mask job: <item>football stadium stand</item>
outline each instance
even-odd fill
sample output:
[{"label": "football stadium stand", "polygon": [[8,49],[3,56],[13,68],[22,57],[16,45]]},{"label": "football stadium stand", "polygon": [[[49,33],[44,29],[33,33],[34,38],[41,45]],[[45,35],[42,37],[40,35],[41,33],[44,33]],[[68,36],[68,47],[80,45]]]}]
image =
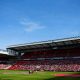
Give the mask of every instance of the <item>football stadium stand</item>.
[{"label": "football stadium stand", "polygon": [[8,69],[15,70],[37,70],[44,71],[42,70],[47,71],[80,71],[80,63],[79,65],[80,61],[78,60],[41,60],[37,61],[36,59],[36,61],[34,60],[32,61],[19,61],[15,63],[17,64],[15,64],[11,67]]},{"label": "football stadium stand", "polygon": [[[16,56],[16,58],[10,59],[9,57],[9,61],[13,60],[12,61],[14,62],[6,69],[15,70],[35,70],[36,72],[36,70],[40,71],[38,70],[43,71],[80,71],[80,37],[70,37],[72,38],[68,38],[53,40],[38,42],[24,44],[14,45],[7,47],[7,51],[8,51],[10,56]],[[2,66],[4,66],[3,64]]]},{"label": "football stadium stand", "polygon": [[15,60],[15,57],[8,54],[9,53],[5,50],[0,49],[0,69],[6,69],[10,68],[13,61],[14,58]]}]

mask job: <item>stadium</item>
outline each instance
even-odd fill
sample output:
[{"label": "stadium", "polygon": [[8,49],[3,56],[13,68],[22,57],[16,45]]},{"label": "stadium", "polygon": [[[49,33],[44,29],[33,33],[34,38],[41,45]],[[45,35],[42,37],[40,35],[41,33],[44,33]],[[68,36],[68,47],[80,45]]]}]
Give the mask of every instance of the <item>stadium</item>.
[{"label": "stadium", "polygon": [[[1,68],[0,73],[1,73],[0,78],[1,78],[0,80],[60,80],[58,79],[63,80],[63,79],[67,80],[65,79],[73,80],[77,79],[79,80],[80,74],[79,75],[80,71],[80,53],[79,55],[80,51],[80,37],[78,36],[79,37],[75,37],[60,39],[52,40],[37,42],[21,44],[8,46],[6,49],[9,54],[0,54],[0,70]],[[3,53],[2,51],[1,53]],[[25,79],[24,77],[25,75]],[[10,77],[11,76],[13,77]],[[14,77],[15,76],[17,77]]]},{"label": "stadium", "polygon": [[0,0],[0,80],[80,80],[80,0]]}]

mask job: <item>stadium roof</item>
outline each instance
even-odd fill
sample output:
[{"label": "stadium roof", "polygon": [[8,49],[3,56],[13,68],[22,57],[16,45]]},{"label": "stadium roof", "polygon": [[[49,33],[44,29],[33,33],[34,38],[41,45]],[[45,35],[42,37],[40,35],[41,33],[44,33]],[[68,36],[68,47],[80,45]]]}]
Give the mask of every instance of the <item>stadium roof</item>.
[{"label": "stadium roof", "polygon": [[45,41],[35,42],[22,44],[14,45],[9,46],[7,49],[18,50],[22,50],[27,49],[25,50],[38,48],[49,47],[53,47],[62,46],[76,44],[80,44],[80,36],[76,37],[73,37],[60,39],[52,40]]},{"label": "stadium roof", "polygon": [[5,50],[0,49],[0,54],[3,54],[8,55],[8,52]]}]

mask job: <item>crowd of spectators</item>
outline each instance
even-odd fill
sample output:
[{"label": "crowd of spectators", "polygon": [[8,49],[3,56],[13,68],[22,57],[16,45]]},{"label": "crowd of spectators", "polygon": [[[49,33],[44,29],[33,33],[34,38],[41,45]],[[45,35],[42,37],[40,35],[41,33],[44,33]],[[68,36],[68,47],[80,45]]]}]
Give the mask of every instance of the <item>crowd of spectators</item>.
[{"label": "crowd of spectators", "polygon": [[80,61],[78,60],[37,60],[39,61],[33,60],[35,61],[19,61],[11,67],[8,69],[17,70],[39,70],[42,71],[40,70],[49,71],[80,71]]},{"label": "crowd of spectators", "polygon": [[9,64],[0,64],[0,69],[7,69],[12,66]]}]

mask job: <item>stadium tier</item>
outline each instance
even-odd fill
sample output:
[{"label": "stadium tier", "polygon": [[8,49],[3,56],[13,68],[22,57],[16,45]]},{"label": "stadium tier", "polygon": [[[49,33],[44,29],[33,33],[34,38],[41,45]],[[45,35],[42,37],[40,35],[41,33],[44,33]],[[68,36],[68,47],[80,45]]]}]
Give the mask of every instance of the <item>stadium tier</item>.
[{"label": "stadium tier", "polygon": [[80,71],[80,37],[71,37],[73,38],[69,38],[61,39],[53,40],[38,42],[23,44],[17,45],[13,45],[8,47],[7,50],[11,56],[15,56],[18,58],[14,59],[13,60],[12,66],[11,66],[7,69],[14,70],[33,70],[48,71]]},{"label": "stadium tier", "polygon": [[16,64],[15,64],[11,67],[10,68],[10,69],[15,70],[33,70],[48,71],[80,71],[80,59],[79,61],[80,57],[78,56],[80,56],[79,52],[80,52],[78,48],[74,48],[76,49],[67,49],[57,50],[53,50],[39,51],[30,52],[28,53],[24,53],[21,57],[22,60],[17,61]]},{"label": "stadium tier", "polygon": [[37,71],[35,70],[42,71],[80,71],[80,63],[79,65],[80,61],[78,60],[35,60],[29,61],[31,60],[25,61],[21,61],[23,60],[16,62],[16,64],[15,64],[8,69],[15,70],[32,70]]},{"label": "stadium tier", "polygon": [[13,62],[13,60],[17,57],[9,55],[7,51],[3,50],[0,50],[0,69],[6,69],[10,68]]}]

